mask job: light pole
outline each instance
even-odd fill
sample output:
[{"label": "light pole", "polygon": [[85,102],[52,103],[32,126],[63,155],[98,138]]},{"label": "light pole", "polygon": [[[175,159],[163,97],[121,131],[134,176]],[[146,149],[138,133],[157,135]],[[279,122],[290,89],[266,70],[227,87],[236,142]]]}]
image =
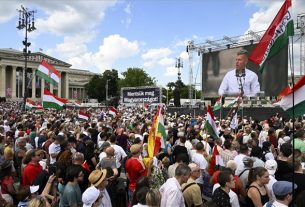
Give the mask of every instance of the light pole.
[{"label": "light pole", "polygon": [[[27,71],[27,64],[28,54],[32,53],[31,52],[28,48],[31,44],[32,43],[28,42],[28,32],[31,32],[37,29],[36,28],[34,24],[34,13],[37,11],[31,10],[22,6],[20,10],[16,10],[19,12],[19,19],[17,29],[21,30],[24,29],[25,29],[25,38],[23,42],[22,40],[23,45],[25,46],[23,50],[24,58],[24,62],[25,66],[24,70],[25,76],[24,74],[25,79],[24,82],[25,86],[24,97],[24,103],[23,108],[25,111],[26,98],[27,100],[28,94],[28,90]],[[32,76],[33,78],[33,73]]]}]

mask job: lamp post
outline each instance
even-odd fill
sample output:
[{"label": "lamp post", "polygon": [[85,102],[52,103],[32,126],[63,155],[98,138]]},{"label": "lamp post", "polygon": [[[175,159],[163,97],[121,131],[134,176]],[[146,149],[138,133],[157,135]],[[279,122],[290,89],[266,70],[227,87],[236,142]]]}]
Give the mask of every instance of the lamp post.
[{"label": "lamp post", "polygon": [[17,10],[19,13],[19,19],[17,29],[21,30],[24,29],[25,29],[25,38],[22,42],[24,46],[23,52],[24,56],[24,62],[25,66],[24,70],[25,76],[24,74],[25,79],[24,82],[25,86],[24,97],[24,103],[23,108],[25,111],[26,98],[27,100],[28,94],[28,90],[27,71],[27,66],[28,54],[32,53],[31,52],[28,48],[31,44],[32,43],[28,42],[28,32],[32,32],[32,31],[36,30],[36,29],[34,21],[34,13],[37,11],[31,10],[22,6],[21,5],[21,9]]}]

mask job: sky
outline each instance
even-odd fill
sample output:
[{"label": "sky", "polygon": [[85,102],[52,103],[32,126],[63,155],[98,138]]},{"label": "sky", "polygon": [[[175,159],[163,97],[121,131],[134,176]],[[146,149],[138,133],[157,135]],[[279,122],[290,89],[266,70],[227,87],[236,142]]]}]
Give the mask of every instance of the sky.
[{"label": "sky", "polygon": [[[158,85],[165,86],[169,82],[176,82],[178,69],[174,67],[176,58],[180,57],[183,61],[183,68],[181,68],[182,80],[187,85],[189,81],[189,58],[186,50],[187,42],[193,40],[195,44],[204,43],[208,40],[218,40],[226,36],[233,37],[245,34],[250,30],[255,31],[266,30],[285,0],[125,0],[4,0],[0,0],[0,48],[13,48],[21,51],[23,47],[22,42],[24,38],[24,30],[19,31],[16,27],[18,20],[18,10],[23,6],[35,11],[35,25],[37,29],[29,34],[30,49],[33,53],[41,50],[46,54],[71,64],[71,68],[88,70],[92,72],[101,74],[108,69],[116,69],[120,74],[131,67],[143,68],[150,76],[155,78]],[[292,0],[292,12],[294,17],[301,13],[305,13],[305,0]],[[200,61],[197,54],[193,54],[193,68],[194,78],[193,83],[200,83]],[[299,48],[296,49],[295,56],[297,61]]]}]

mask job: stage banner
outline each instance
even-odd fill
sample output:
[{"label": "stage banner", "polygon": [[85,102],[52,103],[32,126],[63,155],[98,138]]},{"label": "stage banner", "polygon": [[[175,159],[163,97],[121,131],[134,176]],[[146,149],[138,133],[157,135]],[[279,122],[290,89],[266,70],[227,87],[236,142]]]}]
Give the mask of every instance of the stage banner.
[{"label": "stage banner", "polygon": [[129,104],[134,104],[153,103],[161,103],[161,88],[159,87],[130,87],[126,88],[122,88],[121,91],[122,103]]}]

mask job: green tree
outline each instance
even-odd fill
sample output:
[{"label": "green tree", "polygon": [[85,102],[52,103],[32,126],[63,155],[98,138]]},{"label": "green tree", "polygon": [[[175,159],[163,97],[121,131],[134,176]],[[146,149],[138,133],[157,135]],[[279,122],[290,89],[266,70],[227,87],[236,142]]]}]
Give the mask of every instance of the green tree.
[{"label": "green tree", "polygon": [[89,83],[86,84],[85,87],[86,90],[89,98],[93,98],[98,99],[99,102],[103,100],[103,94],[100,92],[104,90],[102,83],[101,85],[102,79],[103,78],[99,75],[94,75],[89,82]]},{"label": "green tree", "polygon": [[118,88],[118,82],[119,80],[118,75],[118,71],[114,69],[110,70],[106,70],[102,75],[97,75],[93,76],[91,80],[89,82],[85,87],[88,93],[89,98],[99,99],[97,101],[101,102],[106,100],[106,89],[107,79],[108,81],[108,98],[117,97],[119,93]]},{"label": "green tree", "polygon": [[126,87],[132,87],[145,86],[149,86],[156,85],[156,83],[155,78],[150,77],[143,69],[139,68],[128,68],[127,71],[126,71],[122,73],[123,77],[119,82],[119,88]]}]

